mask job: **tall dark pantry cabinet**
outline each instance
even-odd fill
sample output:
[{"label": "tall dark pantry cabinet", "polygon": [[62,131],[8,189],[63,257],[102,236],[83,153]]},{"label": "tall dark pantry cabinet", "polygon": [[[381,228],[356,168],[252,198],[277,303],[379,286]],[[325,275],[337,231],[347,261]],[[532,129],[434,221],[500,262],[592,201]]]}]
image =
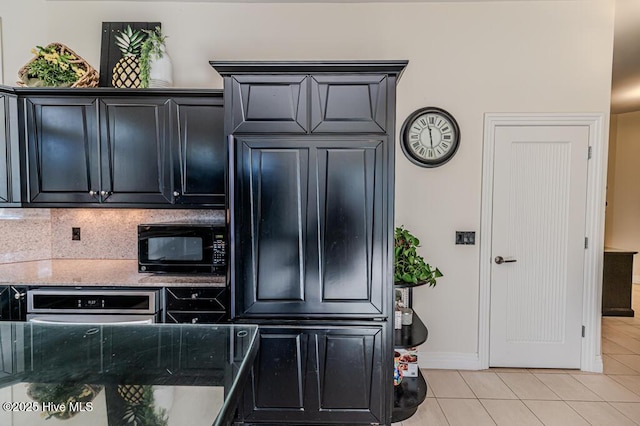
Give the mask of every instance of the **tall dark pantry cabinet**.
[{"label": "tall dark pantry cabinet", "polygon": [[260,351],[238,412],[238,424],[390,424],[393,400],[393,244],[395,88],[407,61],[252,62],[213,62],[212,66],[224,77],[225,131],[229,139],[230,170],[229,193],[231,248],[232,319],[260,324]]}]

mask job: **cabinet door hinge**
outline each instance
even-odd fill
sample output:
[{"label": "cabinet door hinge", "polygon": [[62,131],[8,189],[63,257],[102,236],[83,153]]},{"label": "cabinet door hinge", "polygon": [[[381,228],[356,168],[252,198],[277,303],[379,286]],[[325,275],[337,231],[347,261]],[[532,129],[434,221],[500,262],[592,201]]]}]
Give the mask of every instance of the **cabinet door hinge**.
[{"label": "cabinet door hinge", "polygon": [[592,157],[592,148],[590,145],[588,148],[588,159],[591,159]]},{"label": "cabinet door hinge", "polygon": [[585,337],[586,329],[584,325],[582,327],[581,333],[583,338]]},{"label": "cabinet door hinge", "polygon": [[585,239],[584,248],[587,249],[589,248],[589,242],[588,237],[585,237]]}]

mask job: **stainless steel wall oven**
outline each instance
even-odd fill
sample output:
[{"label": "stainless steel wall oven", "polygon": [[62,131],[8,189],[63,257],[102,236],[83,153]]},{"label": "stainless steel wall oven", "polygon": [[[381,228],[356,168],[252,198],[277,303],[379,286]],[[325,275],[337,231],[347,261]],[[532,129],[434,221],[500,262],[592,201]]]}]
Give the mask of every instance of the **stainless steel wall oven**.
[{"label": "stainless steel wall oven", "polygon": [[27,321],[66,323],[152,323],[161,322],[161,291],[152,289],[116,289],[58,288],[40,288],[27,290]]}]

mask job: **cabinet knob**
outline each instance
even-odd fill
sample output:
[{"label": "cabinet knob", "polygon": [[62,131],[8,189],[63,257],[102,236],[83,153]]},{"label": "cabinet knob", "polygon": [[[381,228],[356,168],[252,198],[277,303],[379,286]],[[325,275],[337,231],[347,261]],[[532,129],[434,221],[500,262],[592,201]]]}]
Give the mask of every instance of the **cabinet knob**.
[{"label": "cabinet knob", "polygon": [[176,191],[174,191],[173,194],[174,197],[176,197],[180,196],[180,192]]},{"label": "cabinet knob", "polygon": [[197,299],[198,297],[198,293],[192,293],[191,298],[192,299]]},{"label": "cabinet knob", "polygon": [[90,190],[89,193],[90,196],[94,196],[98,193],[96,191]]},{"label": "cabinet knob", "polygon": [[19,300],[25,297],[26,294],[24,293],[22,293],[14,288],[13,291],[15,292],[14,297],[17,300]]},{"label": "cabinet knob", "polygon": [[192,324],[194,324],[198,323],[198,318],[196,317],[197,318],[192,318]]},{"label": "cabinet knob", "polygon": [[104,191],[104,190],[99,193],[104,197],[108,196],[112,194],[112,192],[108,191]]}]

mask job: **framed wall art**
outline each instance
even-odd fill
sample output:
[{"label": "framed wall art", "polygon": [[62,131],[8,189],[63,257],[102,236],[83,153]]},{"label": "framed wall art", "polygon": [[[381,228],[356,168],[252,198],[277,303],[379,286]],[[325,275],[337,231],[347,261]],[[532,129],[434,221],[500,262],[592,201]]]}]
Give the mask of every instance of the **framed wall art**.
[{"label": "framed wall art", "polygon": [[[100,65],[100,76],[99,87],[129,87],[133,88],[137,87],[135,71],[136,67],[134,58],[139,57],[139,46],[146,36],[143,30],[153,30],[157,27],[161,27],[161,22],[102,22],[102,31]],[[114,69],[116,69],[116,77],[114,81]],[[127,56],[131,57],[129,60]]]}]

